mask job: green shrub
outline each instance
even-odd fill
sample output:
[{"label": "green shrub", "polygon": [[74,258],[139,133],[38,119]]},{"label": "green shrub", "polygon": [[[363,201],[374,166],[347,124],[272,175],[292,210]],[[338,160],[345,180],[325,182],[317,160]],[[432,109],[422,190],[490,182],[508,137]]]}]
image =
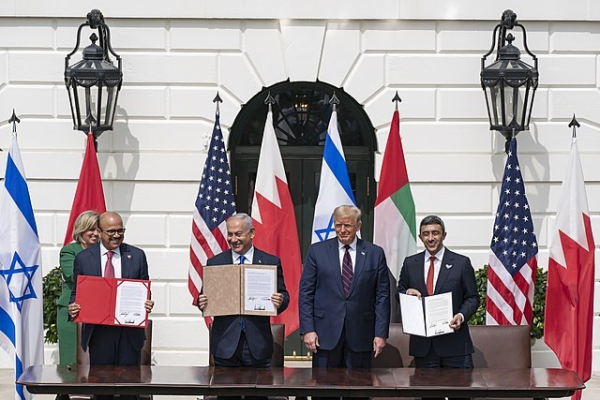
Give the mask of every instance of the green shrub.
[{"label": "green shrub", "polygon": [[[538,267],[536,280],[534,297],[533,320],[531,331],[531,337],[538,339],[543,338],[544,324],[545,301],[547,282],[547,273]],[[477,287],[480,299],[480,305],[476,312],[469,321],[469,325],[485,325],[486,316],[485,310],[485,306],[487,294],[487,274],[488,264],[475,272]]]},{"label": "green shrub", "polygon": [[58,343],[58,338],[57,327],[56,323],[57,319],[57,303],[62,290],[62,274],[59,267],[54,267],[47,275],[43,277],[43,313],[45,336],[45,343]]}]

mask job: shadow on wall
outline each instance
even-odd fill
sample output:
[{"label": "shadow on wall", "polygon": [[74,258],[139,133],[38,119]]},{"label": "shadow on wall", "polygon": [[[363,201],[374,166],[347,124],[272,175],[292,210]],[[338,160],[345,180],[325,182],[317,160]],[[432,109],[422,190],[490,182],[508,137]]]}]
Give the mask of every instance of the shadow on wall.
[{"label": "shadow on wall", "polygon": [[[140,161],[139,148],[139,140],[130,133],[128,114],[124,108],[117,106],[116,116],[121,117],[115,121],[113,131],[104,132],[99,141],[99,154],[104,155],[98,159],[101,171],[109,171],[104,175],[106,204],[108,210],[126,213],[131,211],[133,198]],[[107,186],[108,181],[112,184]]]}]

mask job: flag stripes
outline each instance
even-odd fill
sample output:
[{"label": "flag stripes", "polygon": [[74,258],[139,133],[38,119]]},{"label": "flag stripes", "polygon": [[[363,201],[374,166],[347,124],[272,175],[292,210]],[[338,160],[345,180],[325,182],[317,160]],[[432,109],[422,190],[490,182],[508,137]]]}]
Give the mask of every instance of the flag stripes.
[{"label": "flag stripes", "polygon": [[[38,232],[17,140],[14,133],[7,159],[6,174],[1,190],[0,201],[0,271],[0,345],[14,362],[15,368],[15,377],[19,378],[25,367],[44,364],[43,327],[43,314],[41,254]],[[21,385],[15,385],[15,398],[21,400],[28,399],[32,396]]]},{"label": "flag stripes", "polygon": [[[323,160],[327,165],[335,178],[346,193],[349,198],[353,198],[353,195],[346,165],[345,157],[344,157],[340,138],[336,127],[335,129],[337,136],[337,140],[330,135],[326,135],[326,143],[324,149],[324,153]],[[332,114],[332,115],[330,124],[335,124],[337,128],[337,112]],[[333,126],[330,127],[333,131]]]},{"label": "flag stripes", "polygon": [[190,244],[190,262],[188,270],[188,289],[193,299],[192,303],[196,306],[198,296],[202,289],[202,269],[208,259],[228,248],[226,237],[226,220],[235,213],[235,204],[231,182],[231,176],[223,136],[221,130],[219,116],[217,111],[215,122],[207,156],[205,162],[193,213]]},{"label": "flag stripes", "polygon": [[[533,259],[522,267],[518,274],[511,276],[504,268],[498,267],[500,260],[495,262],[490,259],[490,265],[495,264],[496,268],[488,268],[488,282],[491,280],[493,284],[488,286],[487,290],[486,309],[490,317],[494,319],[494,325],[526,325],[532,316],[532,306],[528,298],[533,298],[533,294],[534,286],[527,282],[535,282],[535,277],[537,269],[537,261]],[[535,267],[531,267],[530,264],[535,264]]]},{"label": "flag stripes", "polygon": [[337,121],[337,112],[334,108],[331,115],[326,138],[323,156],[318,195],[315,206],[312,229],[312,235],[311,242],[314,243],[326,240],[335,237],[335,230],[333,227],[333,219],[332,215],[335,208],[341,205],[356,205],[356,203],[351,187]]},{"label": "flag stripes", "polygon": [[384,249],[388,266],[397,282],[404,259],[416,252],[416,213],[408,176],[400,134],[400,118],[399,113],[396,109],[393,116],[384,154],[374,211],[374,227],[373,242]]},{"label": "flag stripes", "polygon": [[538,249],[529,206],[525,192],[525,188],[517,155],[517,143],[515,137],[511,141],[502,182],[499,201],[490,248],[486,305],[486,321],[488,325],[527,325],[532,323],[533,311],[534,288],[537,271],[537,257]]}]

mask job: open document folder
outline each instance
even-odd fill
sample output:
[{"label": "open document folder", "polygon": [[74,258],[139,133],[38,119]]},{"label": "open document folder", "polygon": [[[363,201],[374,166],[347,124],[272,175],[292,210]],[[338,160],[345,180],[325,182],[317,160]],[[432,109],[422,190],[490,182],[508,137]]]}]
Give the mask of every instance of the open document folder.
[{"label": "open document folder", "polygon": [[276,292],[277,282],[277,266],[245,264],[231,264],[229,265],[207,266],[203,267],[203,293],[208,297],[208,303],[204,311],[204,316],[245,315],[277,316],[277,310],[271,300],[271,295]]},{"label": "open document folder", "polygon": [[436,336],[455,332],[450,326],[453,315],[452,295],[450,291],[446,293],[423,297],[420,299],[416,296],[400,294],[400,304],[403,332],[408,334],[426,337]]},{"label": "open document folder", "polygon": [[106,278],[94,276],[80,275],[77,281],[77,289],[75,302],[81,306],[81,310],[75,318],[75,322],[93,324],[124,326],[146,328],[148,321],[148,314],[145,308],[145,301],[150,299],[150,281],[113,278]]}]

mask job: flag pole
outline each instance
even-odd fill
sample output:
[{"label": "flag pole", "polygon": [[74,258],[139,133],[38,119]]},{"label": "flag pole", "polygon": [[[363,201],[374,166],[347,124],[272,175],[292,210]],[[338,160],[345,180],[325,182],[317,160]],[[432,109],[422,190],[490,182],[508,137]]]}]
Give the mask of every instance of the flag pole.
[{"label": "flag pole", "polygon": [[216,115],[219,116],[220,116],[220,110],[219,103],[222,103],[223,101],[220,96],[219,92],[218,90],[215,97],[213,100],[214,103],[216,103]]},{"label": "flag pole", "polygon": [[574,140],[577,136],[577,135],[576,131],[579,126],[580,128],[580,125],[576,118],[575,114],[574,113],[572,121],[570,122],[568,126],[573,128],[572,137]]},{"label": "flag pole", "polygon": [[13,110],[12,115],[8,121],[8,122],[13,124],[12,131],[15,135],[16,137],[17,131],[16,124],[19,123],[20,123],[20,119],[17,116],[15,112],[14,107]]},{"label": "flag pole", "polygon": [[267,97],[264,102],[264,104],[268,104],[268,112],[271,112],[272,114],[272,105],[275,104],[275,99],[274,99],[269,90]]},{"label": "flag pole", "polygon": [[336,95],[335,90],[329,102],[332,106],[332,112],[336,112],[337,110],[337,105],[340,104],[340,101]]},{"label": "flag pole", "polygon": [[396,91],[395,95],[392,100],[392,102],[395,102],[395,111],[398,111],[398,106],[401,101],[402,101],[400,97],[399,96],[398,91]]}]

